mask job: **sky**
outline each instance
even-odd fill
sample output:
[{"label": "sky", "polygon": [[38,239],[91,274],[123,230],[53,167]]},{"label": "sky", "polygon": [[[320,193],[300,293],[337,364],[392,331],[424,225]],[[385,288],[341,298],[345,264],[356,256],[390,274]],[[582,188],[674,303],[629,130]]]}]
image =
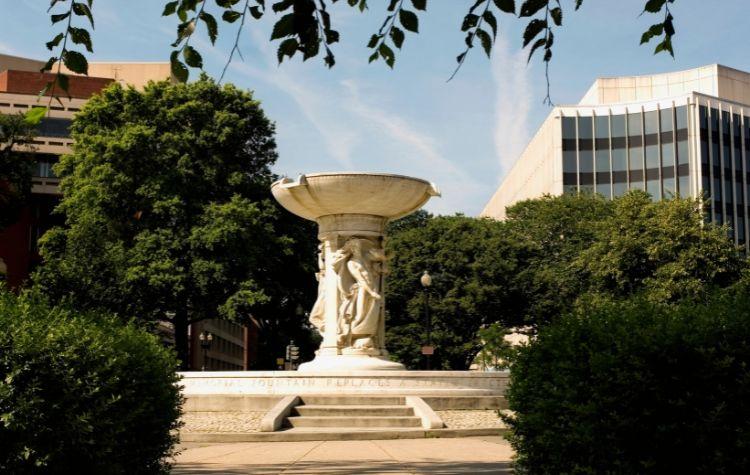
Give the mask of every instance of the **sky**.
[{"label": "sky", "polygon": [[[299,174],[326,171],[372,171],[409,175],[435,182],[442,191],[442,198],[432,200],[426,207],[432,213],[478,215],[551,109],[542,102],[547,92],[543,66],[538,55],[527,64],[527,52],[520,47],[526,20],[507,15],[499,17],[499,34],[491,59],[475,47],[454,80],[448,81],[464,44],[459,24],[473,0],[428,0],[427,12],[420,12],[420,35],[408,34],[392,71],[381,61],[369,64],[366,43],[385,17],[386,0],[369,0],[370,9],[361,14],[342,0],[329,8],[334,28],[341,33],[341,42],[333,46],[337,64],[328,70],[320,57],[303,62],[299,56],[278,66],[275,53],[277,44],[268,41],[275,17],[270,10],[262,20],[249,22],[239,42],[244,60],[236,59],[229,67],[225,80],[252,91],[276,126],[279,158],[273,169],[278,174],[294,177]],[[579,11],[572,10],[573,0],[563,0],[564,24],[556,33],[553,59],[550,66],[551,98],[555,104],[576,104],[597,77],[658,73],[718,63],[750,72],[750,58],[744,46],[748,0],[678,0],[672,7],[677,34],[674,38],[675,57],[652,54],[654,45],[639,46],[641,33],[660,18],[641,11],[646,0],[586,0]],[[95,0],[93,9],[96,22],[92,61],[167,61],[175,35],[176,17],[160,17],[165,0]],[[51,26],[46,10],[49,0],[0,0],[0,52],[45,60],[50,56],[43,44],[57,34],[60,25]],[[203,54],[206,73],[218,78],[227,59],[238,26],[220,23],[220,40],[211,47],[203,29],[192,43]]]}]

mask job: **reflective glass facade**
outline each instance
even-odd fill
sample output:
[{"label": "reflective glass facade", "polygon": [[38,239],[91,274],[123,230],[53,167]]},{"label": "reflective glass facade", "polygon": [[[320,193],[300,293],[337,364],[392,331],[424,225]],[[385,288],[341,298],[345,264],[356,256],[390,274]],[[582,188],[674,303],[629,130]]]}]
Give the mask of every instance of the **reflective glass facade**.
[{"label": "reflective glass facade", "polygon": [[[656,200],[678,196],[692,196],[690,184],[689,108],[684,105],[647,111],[635,109],[619,114],[562,117],[563,131],[563,183],[565,192],[595,192],[609,198],[620,196],[632,189],[645,190]],[[707,201],[707,218],[719,224],[727,224],[736,243],[750,247],[750,134],[750,116],[721,103],[702,101],[696,109],[695,132],[697,136],[696,163],[699,180],[697,184]]]},{"label": "reflective glass facade", "polygon": [[701,180],[704,195],[708,201],[708,216],[718,224],[727,224],[730,228],[730,232],[738,244],[747,246],[748,224],[750,185],[750,119],[745,115],[733,113],[726,107],[699,105],[698,118],[701,160]]},{"label": "reflective glass facade", "polygon": [[656,200],[678,195],[690,195],[689,169],[688,114],[687,105],[646,111],[636,109],[623,114],[594,115],[588,116],[582,115],[562,117],[563,187],[565,192],[595,192],[609,198],[623,195],[630,189],[646,190]]}]

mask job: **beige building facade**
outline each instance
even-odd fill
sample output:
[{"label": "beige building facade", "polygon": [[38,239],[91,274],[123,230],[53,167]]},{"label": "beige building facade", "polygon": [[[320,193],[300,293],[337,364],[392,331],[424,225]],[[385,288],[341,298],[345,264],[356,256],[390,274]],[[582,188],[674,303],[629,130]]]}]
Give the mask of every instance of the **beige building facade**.
[{"label": "beige building facade", "polygon": [[[90,62],[88,76],[71,74],[69,91],[72,97],[58,91],[58,97],[52,100],[38,94],[51,79],[53,75],[40,73],[45,61],[0,54],[0,114],[6,115],[24,113],[34,107],[49,107],[48,111],[38,127],[37,136],[32,144],[36,165],[32,179],[32,193],[28,205],[23,209],[17,222],[0,231],[0,281],[12,287],[20,287],[25,283],[33,269],[40,261],[37,244],[42,234],[52,226],[61,224],[60,218],[52,213],[60,198],[59,181],[52,168],[60,156],[70,152],[73,144],[70,129],[74,115],[79,112],[91,96],[114,81],[142,90],[150,81],[173,80],[169,63],[127,62]],[[253,356],[248,347],[248,330],[240,325],[222,320],[208,320],[191,327],[191,336],[204,331],[212,333],[213,345],[207,352],[205,364],[210,369],[235,370],[247,369]],[[166,345],[174,344],[174,330],[170,323],[162,322],[156,330]],[[192,368],[199,369],[204,363],[197,340],[194,339],[191,358]],[[71,73],[63,68],[63,73]]]},{"label": "beige building facade", "polygon": [[737,244],[748,246],[750,191],[750,73],[715,64],[689,70],[655,75],[597,79],[578,104],[554,108],[485,207],[480,215],[501,219],[505,219],[506,207],[523,200],[571,192],[596,192],[610,198],[622,195],[632,189],[646,190],[656,200],[678,195],[708,198],[710,219],[721,224],[729,224]]}]

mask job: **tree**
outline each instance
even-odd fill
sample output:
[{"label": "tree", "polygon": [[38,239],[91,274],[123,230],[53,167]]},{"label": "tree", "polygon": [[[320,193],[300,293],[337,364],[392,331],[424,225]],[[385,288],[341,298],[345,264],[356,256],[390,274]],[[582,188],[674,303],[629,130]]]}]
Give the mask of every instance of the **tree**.
[{"label": "tree", "polygon": [[668,303],[688,299],[703,298],[717,288],[724,288],[738,281],[747,263],[741,252],[727,236],[730,229],[703,222],[702,202],[691,199],[677,199],[655,203],[644,192],[633,192],[613,202],[613,215],[596,227],[594,243],[582,251],[573,264],[587,282],[589,291],[603,293],[621,298],[642,292],[652,301]]},{"label": "tree", "polygon": [[314,283],[305,286],[299,275],[309,276],[314,265],[314,245],[297,238],[300,233],[270,198],[271,165],[277,158],[273,126],[251,95],[230,85],[220,86],[205,77],[191,84],[150,83],[143,92],[113,84],[88,102],[72,123],[73,153],[62,158],[54,170],[60,176],[63,197],[57,211],[64,215],[65,224],[46,233],[40,241],[44,264],[33,277],[36,285],[56,300],[69,300],[79,309],[103,309],[125,318],[135,317],[147,322],[165,320],[174,323],[178,356],[184,366],[187,361],[187,325],[206,318],[224,318],[243,323],[252,316],[260,322],[284,319],[293,314],[298,302],[314,300]]},{"label": "tree", "polygon": [[645,192],[634,191],[611,201],[597,195],[583,194],[554,197],[548,196],[518,203],[508,208],[508,231],[516,241],[527,243],[529,253],[517,277],[517,287],[524,290],[526,322],[534,329],[569,311],[582,297],[593,293],[620,299],[642,294],[654,302],[675,302],[685,299],[699,298],[715,288],[728,287],[739,280],[748,262],[728,237],[728,229],[705,222],[700,201],[680,198],[655,202]]},{"label": "tree", "polygon": [[[515,0],[475,0],[461,21],[461,31],[466,33],[465,46],[456,58],[458,71],[472,48],[478,43],[489,57],[498,31],[498,16],[511,15],[530,19],[523,34],[523,47],[530,46],[529,60],[537,50],[544,50],[543,61],[548,65],[552,57],[555,29],[563,25],[563,4],[558,0],[521,0],[518,7]],[[207,0],[164,0],[163,16],[176,16],[179,21],[171,55],[172,73],[181,81],[187,80],[190,68],[203,68],[202,56],[190,43],[194,34],[203,27],[211,43],[215,43],[219,33],[218,15],[227,24],[238,24],[235,43],[229,55],[228,65],[239,50],[239,42],[242,32],[250,18],[257,20],[266,15],[268,6],[265,0],[216,0],[216,6]],[[335,61],[332,45],[339,42],[340,34],[333,27],[332,15],[327,8],[340,0],[274,0],[270,6],[273,13],[282,15],[275,23],[270,39],[280,41],[277,52],[279,63],[299,52],[304,60],[322,55],[326,65],[333,68]],[[57,81],[49,84],[47,88],[59,87],[67,92],[67,77],[59,73],[61,63],[76,73],[87,73],[88,65],[85,55],[68,47],[73,43],[84,47],[89,53],[93,51],[91,36],[86,26],[73,26],[73,18],[85,17],[94,28],[93,0],[51,0],[50,12],[52,23],[66,26],[47,43],[48,50],[60,50],[49,59],[43,70],[50,70],[57,65]],[[383,25],[371,37],[367,45],[371,52],[369,62],[381,59],[390,67],[394,66],[396,54],[393,49],[401,49],[406,37],[405,32],[419,33],[419,18],[417,12],[426,12],[428,0],[389,0]],[[660,39],[653,53],[667,52],[674,56],[672,38],[675,34],[674,19],[670,7],[676,0],[640,0],[645,2],[643,12],[657,15],[664,18],[650,27],[641,37],[641,45],[655,38]],[[363,12],[370,7],[368,0],[346,0],[346,4]],[[571,0],[571,8],[577,10],[583,5],[583,0]]]},{"label": "tree", "polygon": [[31,180],[34,163],[32,143],[36,135],[36,128],[45,112],[45,108],[33,108],[25,114],[20,113],[7,115],[0,113],[0,230],[17,220],[17,213],[26,201],[31,190]]},{"label": "tree", "polygon": [[513,277],[521,270],[520,259],[524,251],[524,244],[508,238],[504,224],[493,220],[455,216],[432,218],[425,221],[416,218],[416,226],[397,231],[388,239],[387,252],[393,253],[387,285],[387,341],[389,349],[401,362],[411,368],[419,368],[421,364],[420,347],[427,342],[424,308],[424,292],[419,278],[426,269],[432,276],[429,305],[432,322],[432,338],[435,348],[433,359],[435,369],[463,370],[468,368],[481,346],[477,332],[484,325],[500,321],[505,327],[520,323],[522,301]]},{"label": "tree", "polygon": [[587,290],[587,282],[581,279],[580,272],[572,266],[572,262],[596,241],[596,231],[602,221],[606,221],[612,214],[612,202],[599,195],[583,194],[566,194],[561,196],[544,196],[538,199],[528,200],[517,203],[507,209],[507,231],[513,240],[525,243],[529,251],[516,277],[525,295],[526,305],[524,309],[526,323],[533,328],[554,318],[570,307],[580,295]]}]

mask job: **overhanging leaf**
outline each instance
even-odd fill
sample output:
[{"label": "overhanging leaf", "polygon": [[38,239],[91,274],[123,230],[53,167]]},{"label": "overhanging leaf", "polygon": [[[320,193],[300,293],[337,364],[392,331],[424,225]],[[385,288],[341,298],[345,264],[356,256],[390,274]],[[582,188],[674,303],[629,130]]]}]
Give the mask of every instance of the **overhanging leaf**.
[{"label": "overhanging leaf", "polygon": [[203,64],[202,57],[199,52],[195,50],[191,45],[186,45],[183,51],[183,55],[185,62],[188,66],[198,68],[202,68]]},{"label": "overhanging leaf", "polygon": [[498,9],[506,13],[515,14],[515,9],[516,9],[514,0],[493,0]]},{"label": "overhanging leaf", "polygon": [[418,19],[417,15],[413,12],[402,8],[399,12],[399,19],[401,24],[406,30],[418,33]]},{"label": "overhanging leaf", "polygon": [[73,11],[76,15],[81,16],[86,16],[91,24],[92,28],[94,27],[94,19],[90,9],[86,4],[80,3],[73,3]]},{"label": "overhanging leaf", "polygon": [[523,35],[523,47],[526,47],[536,36],[547,28],[547,22],[544,20],[538,19],[534,19],[529,22],[526,28]]},{"label": "overhanging leaf", "polygon": [[84,55],[76,51],[66,50],[63,54],[62,58],[65,66],[70,70],[75,73],[82,74],[88,74],[88,64],[87,60]]},{"label": "overhanging leaf", "polygon": [[179,51],[172,51],[170,59],[171,71],[174,77],[180,82],[186,82],[189,76],[189,72],[187,68],[179,59]]}]

